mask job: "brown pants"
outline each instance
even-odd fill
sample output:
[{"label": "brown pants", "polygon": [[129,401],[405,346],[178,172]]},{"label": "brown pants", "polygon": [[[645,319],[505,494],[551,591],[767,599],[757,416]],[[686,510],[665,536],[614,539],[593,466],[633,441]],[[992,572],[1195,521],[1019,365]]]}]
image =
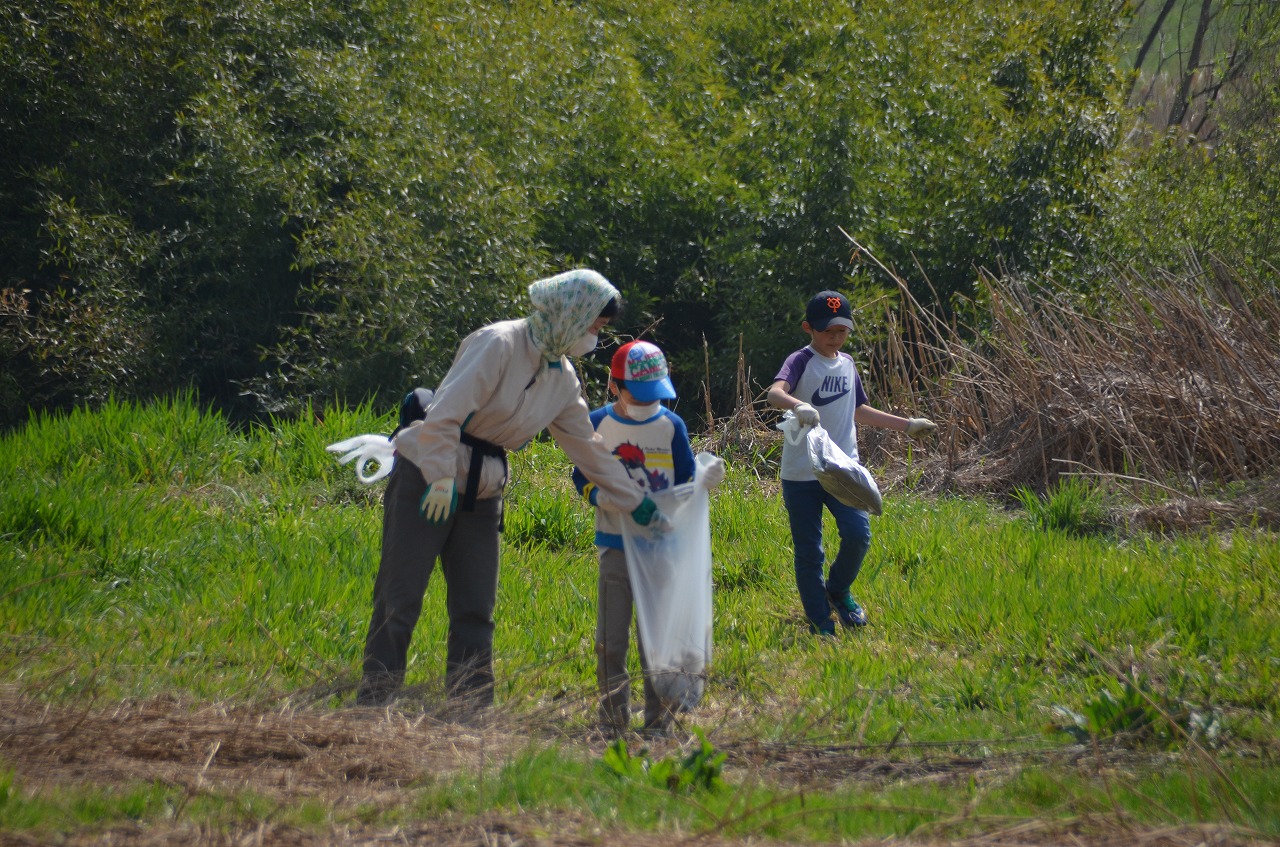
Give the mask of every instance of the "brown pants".
[{"label": "brown pants", "polygon": [[482,707],[493,701],[492,643],[499,568],[499,530],[502,514],[502,498],[480,499],[469,513],[456,510],[445,523],[431,524],[420,514],[419,503],[427,487],[418,468],[403,458],[396,459],[385,494],[381,560],[373,592],[373,606],[363,661],[363,676],[357,692],[357,704],[378,706],[389,701],[403,684],[409,644],[420,613],[428,583],[438,558],[447,587],[448,632],[446,666],[447,697],[467,699]]},{"label": "brown pants", "polygon": [[[596,632],[597,678],[600,694],[600,717],[603,724],[616,731],[626,731],[630,722],[630,697],[631,681],[627,668],[633,606],[633,595],[624,550],[600,547],[599,555],[598,608]],[[644,721],[647,728],[662,728],[670,724],[672,716],[661,700],[651,682],[638,629],[636,639],[643,676],[643,686],[645,698]]]}]

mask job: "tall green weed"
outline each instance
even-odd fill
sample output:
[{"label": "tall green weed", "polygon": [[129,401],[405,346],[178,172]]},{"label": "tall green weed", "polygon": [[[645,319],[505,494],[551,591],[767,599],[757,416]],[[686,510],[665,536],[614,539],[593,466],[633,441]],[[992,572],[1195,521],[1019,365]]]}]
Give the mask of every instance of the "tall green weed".
[{"label": "tall green weed", "polygon": [[1062,477],[1049,492],[1041,496],[1025,486],[1014,491],[1015,498],[1025,511],[1029,520],[1038,528],[1048,531],[1054,530],[1077,536],[1085,536],[1105,531],[1109,525],[1105,497],[1101,490],[1075,477]]}]

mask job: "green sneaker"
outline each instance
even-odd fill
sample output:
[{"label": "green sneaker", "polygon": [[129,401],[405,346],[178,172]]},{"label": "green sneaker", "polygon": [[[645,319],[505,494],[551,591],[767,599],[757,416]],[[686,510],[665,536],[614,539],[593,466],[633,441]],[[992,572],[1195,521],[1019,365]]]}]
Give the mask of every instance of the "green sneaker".
[{"label": "green sneaker", "polygon": [[835,611],[838,619],[843,626],[851,628],[866,626],[868,622],[867,616],[864,610],[847,590],[840,596],[828,593],[829,602]]},{"label": "green sneaker", "polygon": [[836,638],[834,624],[828,620],[820,624],[809,621],[809,630],[810,634],[816,635],[821,637]]}]

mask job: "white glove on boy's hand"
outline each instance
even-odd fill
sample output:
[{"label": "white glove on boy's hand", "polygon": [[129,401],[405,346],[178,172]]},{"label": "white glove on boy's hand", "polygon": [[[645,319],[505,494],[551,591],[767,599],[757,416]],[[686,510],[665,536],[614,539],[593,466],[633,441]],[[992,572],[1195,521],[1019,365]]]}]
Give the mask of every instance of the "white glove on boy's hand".
[{"label": "white glove on boy's hand", "polygon": [[925,418],[909,418],[907,424],[905,434],[913,438],[918,438],[931,433],[936,429],[936,424],[930,420]]},{"label": "white glove on boy's hand", "polygon": [[660,511],[655,511],[650,522],[648,523],[647,528],[650,532],[656,535],[665,535],[674,531],[675,527],[671,519]]},{"label": "white glove on boy's hand", "polygon": [[716,456],[713,461],[707,463],[703,473],[703,478],[708,489],[714,488],[721,484],[725,476],[726,468],[724,460]]},{"label": "white glove on boy's hand", "polygon": [[797,421],[802,425],[815,427],[820,426],[820,417],[816,408],[807,403],[801,403],[793,407],[792,411]]}]

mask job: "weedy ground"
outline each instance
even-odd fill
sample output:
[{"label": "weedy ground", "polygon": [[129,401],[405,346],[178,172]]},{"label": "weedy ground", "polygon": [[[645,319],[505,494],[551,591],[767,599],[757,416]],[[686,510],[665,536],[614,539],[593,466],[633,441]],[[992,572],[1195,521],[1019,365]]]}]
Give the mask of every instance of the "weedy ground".
[{"label": "weedy ground", "polygon": [[[1172,535],[1123,530],[1098,516],[1093,489],[1026,492],[1020,509],[972,496],[922,494],[904,478],[885,473],[886,505],[857,592],[873,624],[830,641],[808,637],[794,594],[785,517],[773,484],[750,457],[737,459],[712,504],[716,650],[705,700],[665,739],[628,735],[620,748],[598,733],[594,719],[594,556],[589,509],[573,501],[565,456],[542,441],[514,456],[498,613],[496,707],[483,715],[450,715],[442,696],[444,582],[433,580],[416,636],[406,695],[389,709],[361,710],[351,704],[378,550],[380,486],[363,486],[323,446],[361,432],[389,431],[390,420],[367,409],[328,409],[322,418],[241,430],[179,398],[36,420],[3,440],[0,513],[0,844],[75,843],[463,844],[850,843],[1266,843],[1280,836],[1280,772],[1277,762],[1280,546],[1264,527],[1220,525]],[[937,445],[922,445],[910,457],[923,464]]]}]

